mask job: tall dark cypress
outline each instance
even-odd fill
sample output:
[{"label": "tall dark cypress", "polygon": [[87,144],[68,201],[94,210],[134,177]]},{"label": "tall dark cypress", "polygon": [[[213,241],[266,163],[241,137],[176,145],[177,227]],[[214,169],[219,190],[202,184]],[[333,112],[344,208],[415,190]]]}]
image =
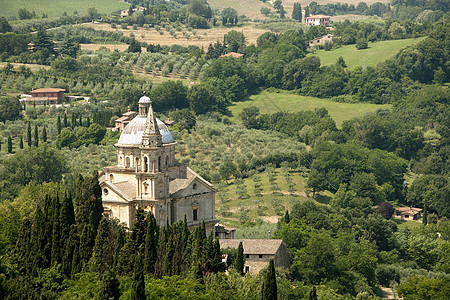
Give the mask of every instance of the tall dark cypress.
[{"label": "tall dark cypress", "polygon": [[131,299],[134,300],[142,300],[146,298],[145,295],[145,286],[143,268],[142,262],[142,258],[140,253],[138,253],[135,260],[133,277],[132,282]]},{"label": "tall dark cypress", "polygon": [[131,240],[133,241],[134,245],[134,251],[136,252],[140,251],[142,246],[143,247],[144,246],[146,230],[146,223],[144,210],[141,208],[137,208],[136,211],[135,219],[133,225],[133,229],[131,235]]},{"label": "tall dark cypress", "polygon": [[83,124],[82,120],[82,116],[80,113],[79,120],[78,124],[80,127],[84,125],[81,124]]},{"label": "tall dark cypress", "polygon": [[277,287],[275,270],[274,263],[273,259],[271,259],[269,263],[269,265],[266,271],[263,282],[261,292],[261,299],[264,300],[277,300]]},{"label": "tall dark cypress", "polygon": [[[77,267],[73,268],[72,264],[73,262],[78,263],[76,257],[74,260],[74,256],[79,254],[74,252],[78,246],[79,241],[78,238],[77,228],[76,225],[72,225],[69,230],[68,238],[64,239],[62,238],[64,246],[64,253],[62,257],[62,261],[61,266],[62,273],[68,277],[71,277],[73,269],[75,274],[78,272]],[[62,230],[62,237],[64,234],[64,230]],[[62,225],[65,222],[61,222]],[[64,204],[62,204],[62,209]]]},{"label": "tall dark cypress", "polygon": [[34,146],[38,147],[39,143],[39,134],[38,127],[39,126],[35,125],[34,136]]},{"label": "tall dark cypress", "polygon": [[125,232],[123,227],[121,226],[120,225],[117,231],[115,244],[114,255],[114,269],[117,269],[117,267],[120,257],[120,252],[121,250],[124,246],[126,242]]},{"label": "tall dark cypress", "polygon": [[86,127],[90,127],[91,124],[90,117],[87,117],[86,126]]},{"label": "tall dark cypress", "polygon": [[42,142],[45,143],[47,142],[47,135],[46,126],[44,126],[42,133]]},{"label": "tall dark cypress", "polygon": [[2,141],[1,137],[0,140],[0,150],[1,152]]},{"label": "tall dark cypress", "polygon": [[101,286],[100,299],[103,300],[111,300],[109,299],[118,300],[120,297],[120,291],[119,286],[120,284],[118,280],[115,275],[114,271],[108,269],[103,275]]},{"label": "tall dark cypress", "polygon": [[94,236],[96,235],[96,232],[103,213],[102,198],[101,200],[102,192],[98,180],[98,175],[96,171],[90,176],[83,178],[80,174],[77,183],[75,202],[76,204],[76,220],[78,225],[82,227],[85,224],[90,224],[92,228]]},{"label": "tall dark cypress", "polygon": [[156,220],[151,212],[147,218],[147,225],[145,238],[144,251],[145,255],[144,256],[144,270],[145,274],[153,274],[155,269],[155,265],[157,257],[157,235]]},{"label": "tall dark cypress", "polygon": [[76,115],[73,113],[72,112],[71,125],[72,129],[76,127]]},{"label": "tall dark cypress", "polygon": [[235,263],[236,270],[241,274],[243,274],[243,271],[245,263],[244,249],[243,248],[242,242],[240,242],[238,248],[237,255]]},{"label": "tall dark cypress", "polygon": [[58,115],[57,120],[57,131],[59,135],[62,129],[61,120],[60,115]]},{"label": "tall dark cypress", "polygon": [[51,261],[51,265],[53,266],[61,262],[61,254],[62,256],[61,250],[62,250],[61,246],[62,246],[61,242],[62,242],[61,238],[60,215],[60,205],[59,196],[58,193],[53,201],[53,210],[52,225],[53,223],[52,230],[52,238]]},{"label": "tall dark cypress", "polygon": [[22,149],[24,148],[23,140],[23,136],[20,137],[19,148]]},{"label": "tall dark cypress", "polygon": [[170,234],[168,237],[165,247],[165,254],[163,264],[163,271],[162,269],[163,276],[170,276],[174,275],[173,270],[173,257],[175,253],[173,236]]},{"label": "tall dark cypress", "polygon": [[30,274],[32,267],[32,258],[31,256],[32,252],[31,248],[32,244],[31,237],[32,223],[27,217],[23,222],[19,232],[17,241],[15,249],[15,253],[16,253],[21,262],[20,265],[24,270],[24,274]]},{"label": "tall dark cypress", "polygon": [[11,136],[8,136],[7,143],[7,151],[8,153],[12,153],[12,147],[13,149],[12,140]]},{"label": "tall dark cypress", "polygon": [[80,238],[80,242],[78,251],[80,268],[82,270],[86,270],[87,265],[91,257],[92,253],[92,249],[94,245],[94,242],[95,236],[93,232],[92,227],[90,224],[85,224],[82,228],[82,230]]},{"label": "tall dark cypress", "polygon": [[64,128],[67,128],[68,126],[67,114],[65,112],[63,122]]},{"label": "tall dark cypress", "polygon": [[95,240],[95,243],[91,260],[91,271],[96,273],[102,274],[108,269],[112,266],[113,261],[112,252],[107,251],[108,244],[107,244],[110,237],[110,228],[108,220],[103,217],[100,222]]},{"label": "tall dark cypress", "polygon": [[27,141],[28,147],[31,147],[32,145],[31,128],[31,125],[29,121],[28,123],[27,132]]}]

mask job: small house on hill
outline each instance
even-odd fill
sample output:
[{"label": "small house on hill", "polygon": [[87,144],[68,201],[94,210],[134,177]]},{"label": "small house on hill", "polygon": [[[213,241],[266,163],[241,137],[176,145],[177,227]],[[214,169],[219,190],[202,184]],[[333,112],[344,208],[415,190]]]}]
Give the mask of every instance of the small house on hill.
[{"label": "small house on hill", "polygon": [[312,15],[310,16],[305,18],[306,22],[306,25],[315,26],[323,25],[326,26],[330,26],[330,16],[322,15]]},{"label": "small house on hill", "polygon": [[215,227],[215,237],[216,237],[220,239],[235,239],[236,229],[237,228],[228,227],[220,224],[216,224]]},{"label": "small house on hill", "polygon": [[128,123],[132,120],[137,116],[137,112],[133,111],[129,111],[125,113],[124,112],[121,117],[115,120],[115,126],[114,131],[117,131],[122,132]]},{"label": "small house on hill", "polygon": [[326,42],[332,42],[333,36],[332,34],[328,34],[321,37],[319,37],[309,41],[309,45],[308,48],[311,48],[318,45],[325,45]]},{"label": "small house on hill", "polygon": [[423,209],[419,208],[409,207],[400,207],[399,209],[398,207],[394,213],[394,217],[399,218],[402,220],[418,220],[422,217],[422,213]]},{"label": "small house on hill", "polygon": [[242,241],[245,258],[245,264],[244,271],[254,275],[258,274],[263,269],[269,265],[270,258],[274,260],[275,267],[280,267],[289,268],[290,264],[290,255],[283,240],[279,239],[220,239],[219,241],[221,249],[231,248],[236,249]]},{"label": "small house on hill", "polygon": [[64,99],[65,98],[64,94],[66,90],[61,88],[42,88],[31,91],[31,97],[27,97],[22,101],[27,105],[46,105],[57,104],[61,103]]}]

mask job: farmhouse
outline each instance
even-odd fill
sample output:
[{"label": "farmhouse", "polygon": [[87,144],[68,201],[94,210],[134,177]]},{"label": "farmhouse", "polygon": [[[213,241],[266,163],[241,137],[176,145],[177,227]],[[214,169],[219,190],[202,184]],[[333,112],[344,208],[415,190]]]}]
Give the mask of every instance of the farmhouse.
[{"label": "farmhouse", "polygon": [[242,242],[245,258],[245,264],[244,271],[254,275],[259,273],[260,271],[268,266],[270,259],[274,260],[275,267],[280,267],[289,268],[290,264],[290,255],[283,240],[279,239],[241,239],[243,240],[235,239],[220,239],[219,241],[221,249],[232,248],[237,249],[240,242]]},{"label": "farmhouse", "polygon": [[399,218],[402,220],[418,220],[421,218],[423,209],[419,208],[409,207],[399,207],[401,208],[397,208],[394,214],[394,217]]},{"label": "farmhouse", "polygon": [[312,26],[317,26],[321,25],[328,26],[330,25],[330,16],[320,15],[312,15],[308,17],[306,17],[306,24]]},{"label": "farmhouse", "polygon": [[[129,16],[129,10],[121,10],[121,17],[125,17]],[[133,12],[140,11],[144,12],[145,10],[145,8],[143,7],[136,7],[132,9]]]},{"label": "farmhouse", "polygon": [[326,42],[332,42],[333,36],[332,34],[328,34],[321,37],[317,38],[314,39],[309,41],[309,48],[311,48],[318,45],[325,45]]},{"label": "farmhouse", "polygon": [[33,90],[31,93],[31,97],[28,97],[22,100],[25,105],[48,105],[61,103],[64,98],[65,89],[57,88],[40,88],[42,89]]},{"label": "farmhouse", "polygon": [[115,120],[115,128],[112,130],[122,132],[128,123],[132,120],[137,116],[137,112],[133,111],[129,111],[125,113],[121,115],[121,117]]},{"label": "farmhouse", "polygon": [[215,190],[212,185],[185,165],[177,162],[175,158],[175,148],[176,144],[167,126],[155,116],[149,97],[144,96],[139,99],[139,114],[125,126],[116,145],[118,162],[116,166],[107,167],[100,174],[99,182],[103,193],[102,198],[105,218],[118,219],[121,223],[130,228],[135,217],[136,208],[141,207],[147,213],[153,213],[160,227],[186,218],[188,226],[195,226],[205,222],[207,232],[212,233],[217,222],[215,218]]},{"label": "farmhouse", "polygon": [[215,229],[215,237],[221,239],[235,239],[236,229],[237,228],[228,227],[220,224],[216,224]]}]

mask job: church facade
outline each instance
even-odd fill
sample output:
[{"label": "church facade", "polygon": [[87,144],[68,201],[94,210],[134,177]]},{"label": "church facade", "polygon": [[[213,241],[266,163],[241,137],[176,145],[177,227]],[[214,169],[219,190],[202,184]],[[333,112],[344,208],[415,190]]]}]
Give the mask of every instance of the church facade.
[{"label": "church facade", "polygon": [[139,101],[139,113],[123,130],[116,146],[118,162],[116,166],[106,167],[99,179],[102,190],[102,198],[104,210],[104,215],[108,218],[117,219],[128,228],[132,227],[137,206],[143,208],[147,213],[152,212],[160,226],[173,223],[186,218],[188,226],[195,226],[205,222],[208,233],[212,233],[217,222],[215,218],[215,190],[212,185],[184,164],[178,163],[175,158],[175,142],[167,126],[161,121],[155,117],[150,98],[143,96]]}]

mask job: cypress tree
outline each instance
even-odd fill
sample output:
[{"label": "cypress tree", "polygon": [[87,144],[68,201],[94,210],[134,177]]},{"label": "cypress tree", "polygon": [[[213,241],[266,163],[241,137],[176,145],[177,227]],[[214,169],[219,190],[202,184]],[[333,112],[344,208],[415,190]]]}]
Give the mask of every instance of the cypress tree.
[{"label": "cypress tree", "polygon": [[274,262],[272,258],[269,263],[269,265],[266,271],[263,282],[261,292],[261,299],[264,300],[277,300],[277,287],[275,271]]},{"label": "cypress tree", "polygon": [[61,120],[60,115],[58,115],[57,120],[57,131],[59,135],[62,129]]},{"label": "cypress tree", "polygon": [[60,205],[59,196],[57,192],[56,198],[53,201],[53,215],[52,220],[53,218],[52,235],[52,248],[51,252],[52,256],[51,265],[53,266],[61,262],[61,243],[63,240],[61,239],[60,214]]},{"label": "cypress tree", "polygon": [[46,127],[44,126],[42,134],[42,142],[45,143],[47,142],[47,134]]},{"label": "cypress tree", "polygon": [[157,257],[157,237],[156,230],[157,232],[156,224],[156,220],[151,212],[147,218],[147,225],[145,237],[144,252],[145,253],[144,260],[144,270],[145,274],[153,274],[155,270],[155,265]]},{"label": "cypress tree", "polygon": [[1,152],[2,139],[0,137],[0,150]]},{"label": "cypress tree", "polygon": [[27,133],[27,141],[28,147],[31,147],[32,143],[31,132],[31,126],[30,122],[28,122]]},{"label": "cypress tree", "polygon": [[286,210],[284,218],[284,221],[287,225],[290,221],[290,219],[289,212],[290,211]]},{"label": "cypress tree", "polygon": [[76,218],[77,224],[81,227],[85,224],[90,224],[93,231],[94,237],[95,237],[97,229],[103,213],[102,198],[101,200],[102,192],[98,180],[97,172],[94,172],[90,177],[84,178],[80,174],[77,183],[75,202],[76,206]]},{"label": "cypress tree", "polygon": [[317,300],[317,297],[316,288],[314,285],[313,287],[309,294],[309,300]]},{"label": "cypress tree", "polygon": [[145,294],[145,286],[143,268],[142,262],[142,258],[140,253],[138,253],[135,260],[133,278],[132,277],[132,282],[131,299],[134,300],[139,300],[146,299]]},{"label": "cypress tree", "polygon": [[91,124],[90,117],[88,117],[86,123],[86,127],[90,127]]},{"label": "cypress tree", "polygon": [[72,277],[76,274],[80,272],[81,272],[82,268],[79,250],[80,250],[81,240],[80,242],[75,244],[72,260],[71,267],[71,275]]},{"label": "cypress tree", "polygon": [[80,113],[79,120],[79,124],[78,124],[80,127],[83,126],[82,123],[83,125],[82,120],[82,116]]},{"label": "cypress tree", "polygon": [[30,260],[31,256],[31,248],[32,244],[31,240],[32,222],[28,218],[23,221],[19,232],[16,245],[15,252],[21,262],[20,264],[23,268],[25,274],[30,274],[32,267],[32,260]]},{"label": "cypress tree", "polygon": [[90,224],[85,224],[83,227],[82,232],[80,238],[80,243],[78,251],[80,268],[81,270],[85,270],[88,263],[91,257],[92,253],[92,249],[94,245],[94,240],[95,236],[93,232],[92,227]]},{"label": "cypress tree", "polygon": [[34,146],[38,147],[39,143],[39,134],[38,127],[39,126],[35,125],[34,138]]},{"label": "cypress tree", "polygon": [[120,225],[117,231],[117,235],[115,243],[114,256],[114,268],[116,271],[117,273],[117,267],[119,262],[121,249],[123,248],[126,242],[125,232],[123,227],[121,226]]},{"label": "cypress tree", "polygon": [[12,143],[12,139],[9,135],[8,137],[7,142],[7,151],[8,153],[12,153],[12,147],[13,149],[12,145],[13,147]]},{"label": "cypress tree", "polygon": [[[61,265],[62,273],[68,277],[71,277],[72,270],[78,268],[73,268],[72,264],[74,260],[75,250],[78,245],[78,238],[77,227],[74,225],[72,225],[69,230],[68,238],[64,239],[64,230],[61,231],[61,238],[64,243],[64,252],[62,257],[62,261]],[[63,210],[64,201],[61,207]],[[65,223],[62,220],[61,224]]]},{"label": "cypress tree", "polygon": [[108,222],[104,217],[100,222],[95,240],[91,262],[91,272],[97,272],[102,275],[108,267],[112,267],[113,258],[112,253],[108,253],[106,248],[110,245],[106,245],[110,236],[110,231]]},{"label": "cypress tree", "polygon": [[67,128],[68,126],[67,114],[65,112],[63,122],[64,128]]},{"label": "cypress tree", "polygon": [[100,299],[103,300],[111,300],[109,299],[118,300],[120,297],[120,291],[119,286],[120,284],[118,280],[115,275],[114,271],[108,269],[103,275],[101,286]]},{"label": "cypress tree", "polygon": [[237,271],[241,274],[243,274],[243,271],[245,263],[245,259],[243,247],[242,242],[240,242],[238,246],[237,256],[235,262],[235,266]]},{"label": "cypress tree", "polygon": [[23,136],[20,137],[19,148],[22,149],[24,148],[23,140]]},{"label": "cypress tree", "polygon": [[134,220],[132,233],[131,234],[131,240],[133,241],[134,245],[134,250],[135,252],[140,251],[142,246],[144,246],[146,230],[146,223],[144,210],[142,208],[138,207],[136,210],[135,220]]},{"label": "cypress tree", "polygon": [[72,114],[71,121],[71,125],[72,129],[76,127],[76,116],[73,112]]},{"label": "cypress tree", "polygon": [[162,269],[163,276],[170,276],[174,275],[173,272],[173,258],[175,253],[173,236],[170,234],[168,237],[165,247],[165,254],[163,264],[163,271]]},{"label": "cypress tree", "polygon": [[423,225],[427,225],[428,220],[426,219],[428,218],[427,203],[426,198],[424,201],[424,206],[422,218],[422,223]]}]

